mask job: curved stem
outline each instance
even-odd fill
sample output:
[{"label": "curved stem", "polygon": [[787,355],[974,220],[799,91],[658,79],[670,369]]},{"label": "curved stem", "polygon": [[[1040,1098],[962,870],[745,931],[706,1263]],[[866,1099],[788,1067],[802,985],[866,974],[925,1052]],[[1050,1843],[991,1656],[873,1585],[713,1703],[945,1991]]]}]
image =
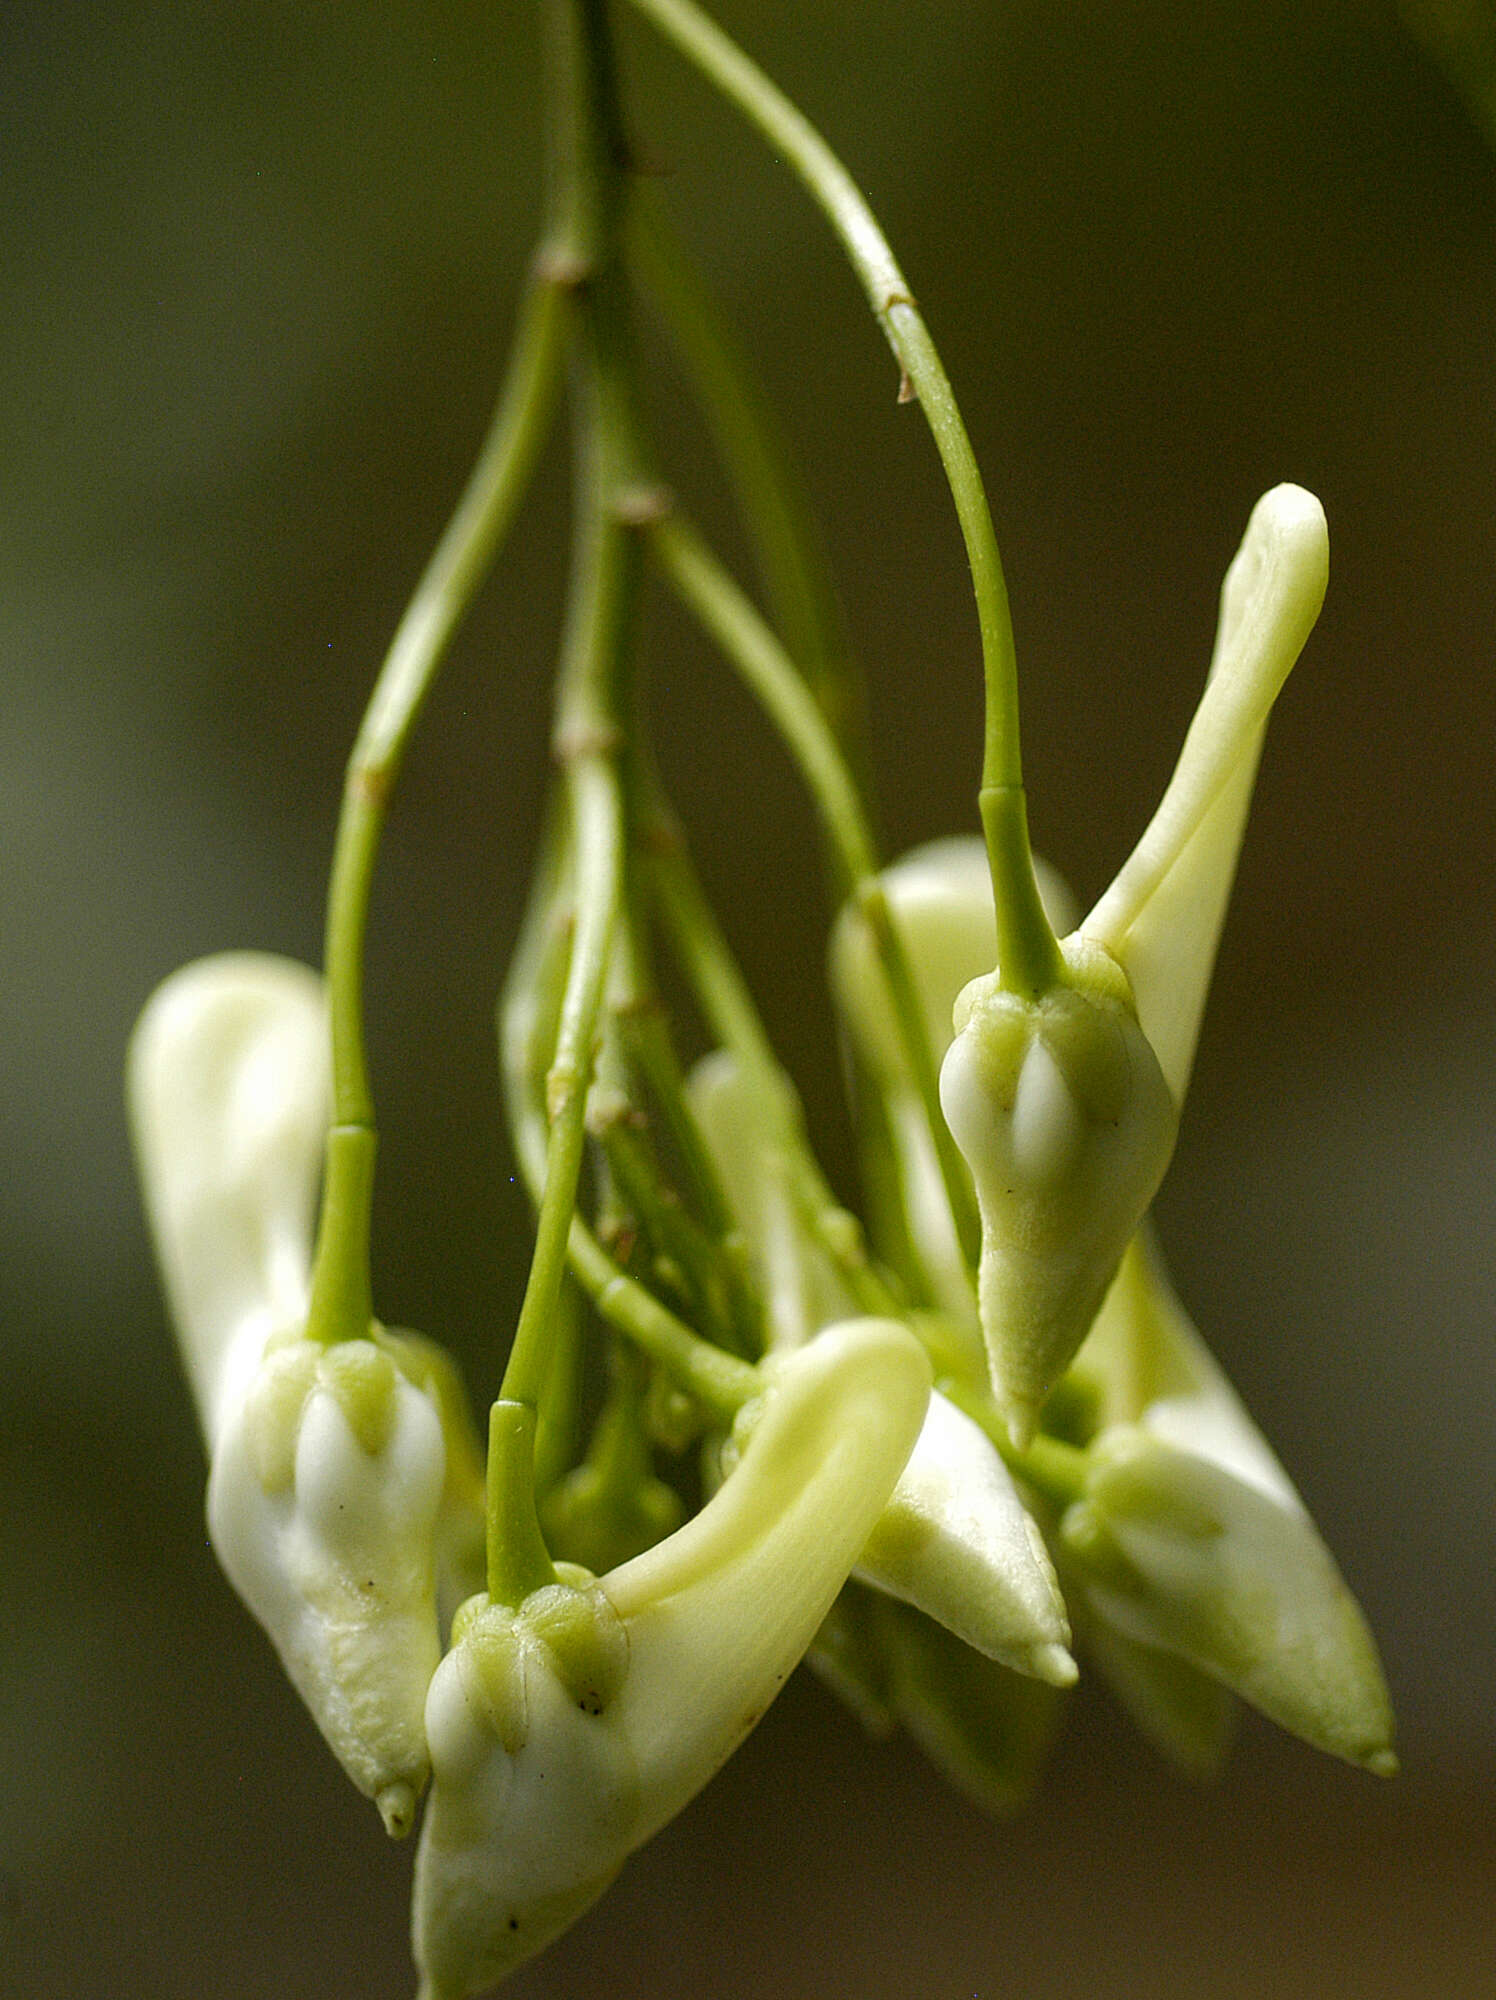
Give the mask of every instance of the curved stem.
[{"label": "curved stem", "polygon": [[958,1236],[973,1262],[979,1245],[979,1227],[970,1181],[940,1110],[937,1072],[911,967],[887,903],[873,836],[855,784],[826,719],[796,667],[748,599],[686,521],[674,513],[651,527],[649,542],[679,596],[714,639],[764,709],[795,760],[820,815],[840,873],[842,893],[852,898],[866,923],[886,977],[904,1053],[917,1088]]},{"label": "curved stem", "polygon": [[660,203],[646,189],[630,210],[629,258],[682,360],[738,504],[774,621],[803,674],[866,798],[869,785],[864,688],[852,652],[841,605],[809,498],[773,409],[748,358]]},{"label": "curved stem", "polygon": [[554,1054],[546,1084],[547,1152],[534,1252],[500,1398],[539,1407],[585,1144],[586,1103],[613,930],[624,896],[625,816],[617,763],[623,739],[621,685],[628,651],[639,573],[637,515],[641,479],[626,308],[618,257],[624,150],[605,0],[553,0],[549,8],[555,170],[553,256],[575,287],[579,363],[574,398],[578,499],[572,583],[559,672],[554,747],[563,771],[574,853],[575,929]]},{"label": "curved stem", "polygon": [[566,329],[566,300],[560,285],[537,277],[524,303],[503,390],[484,446],[456,509],[417,586],[383,663],[349,760],[329,886],[325,947],[334,1083],[333,1128],[329,1134],[308,1327],[310,1337],[332,1339],[366,1335],[372,1314],[369,1272],[369,1229],[373,1182],[374,1122],[363,1035],[363,959],[373,871],[389,802],[405,747],[453,634],[496,555],[533,472],[555,408]]},{"label": "curved stem", "polygon": [[649,833],[648,850],[654,886],[675,953],[718,1042],[732,1052],[754,1084],[766,1118],[777,1126],[788,1174],[790,1192],[809,1229],[826,1250],[861,1311],[877,1315],[898,1315],[904,1304],[868,1258],[859,1223],[835,1198],[805,1138],[796,1090],[776,1057],[747,985],[695,875],[678,829],[657,801]]},{"label": "curved stem", "polygon": [[680,512],[673,511],[650,527],[647,540],[673,589],[737,671],[778,732],[799,769],[822,820],[836,860],[843,896],[879,868],[875,843],[857,787],[827,719],[802,672],[754,606]]},{"label": "curved stem", "polygon": [[[980,472],[947,375],[906,280],[861,191],[815,128],[756,64],[690,0],[631,0],[636,9],[654,24],[770,142],[820,206],[842,244],[903,371],[901,396],[918,397],[935,440],[960,522],[975,592],[984,661],[985,717],[982,789],[1022,793],[1016,661],[1005,578]],[[994,857],[994,891],[1000,897],[1020,889],[1010,948],[1020,955],[1013,974],[1020,990],[1033,985],[1044,969],[1044,938],[1053,944],[1034,883],[1023,815],[1007,813],[988,826],[989,851]],[[1008,844],[994,851],[994,837]]]}]

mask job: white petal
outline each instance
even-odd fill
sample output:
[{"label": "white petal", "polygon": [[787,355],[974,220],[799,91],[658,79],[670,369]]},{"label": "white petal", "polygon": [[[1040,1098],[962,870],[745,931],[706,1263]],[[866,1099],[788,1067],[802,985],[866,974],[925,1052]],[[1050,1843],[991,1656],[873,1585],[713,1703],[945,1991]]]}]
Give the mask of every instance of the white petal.
[{"label": "white petal", "polygon": [[1210,675],[1164,798],[1132,855],[1080,929],[1107,948],[1131,977],[1141,1023],[1179,1103],[1184,1096],[1268,715],[1318,616],[1329,576],[1327,532],[1320,502],[1301,488],[1283,484],[1260,499],[1223,585],[1220,622]]},{"label": "white petal", "polygon": [[928,1614],[976,1650],[1019,1671],[1064,1686],[1074,1681],[1077,1672],[1068,1652],[1069,1627],[1052,1566],[1042,1538],[990,1439],[972,1419],[938,1392],[932,1394],[923,1427],[888,1504],[859,1556],[857,1575]]},{"label": "white petal", "polygon": [[175,973],[150,1000],[132,1036],[127,1075],[132,1126],[150,1222],[171,1310],[210,1450],[270,1331],[304,1317],[310,1276],[313,1211],[328,1113],[330,1056],[322,981],[307,968],[286,959],[244,952],[201,960]]}]

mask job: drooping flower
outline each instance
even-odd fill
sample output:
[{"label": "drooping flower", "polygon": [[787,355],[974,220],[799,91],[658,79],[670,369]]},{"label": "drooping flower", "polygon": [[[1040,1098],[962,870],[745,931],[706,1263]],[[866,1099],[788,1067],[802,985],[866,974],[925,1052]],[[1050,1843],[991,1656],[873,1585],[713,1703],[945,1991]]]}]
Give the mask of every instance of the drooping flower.
[{"label": "drooping flower", "polygon": [[1324,517],[1317,500],[1297,487],[1279,486],[1259,501],[1226,579],[1210,675],[1165,797],[1130,859],[1032,992],[1000,963],[962,991],[941,1073],[941,1100],[950,1130],[972,1173],[982,1224],[979,1305],[996,1399],[1020,1450],[1033,1434],[1043,1402],[1074,1356],[1168,1165],[1268,712],[1317,618],[1328,574]]},{"label": "drooping flower", "polygon": [[481,1472],[459,1379],[436,1344],[371,1326],[368,1337],[327,1344],[306,1338],[314,1204],[330,1100],[328,1033],[322,982],[305,967],[269,955],[229,954],[192,964],[171,977],[148,1003],[131,1043],[128,1077],[132,1122],[148,1212],[179,1344],[198,1405],[209,1456],[209,1538],[230,1581],[264,1627],[334,1754],[396,1835],[409,1831],[428,1767],[423,1718],[425,1695],[440,1656],[438,1592],[470,1585],[472,1556],[481,1542]]},{"label": "drooping flower", "polygon": [[481,1595],[461,1610],[426,1708],[434,1777],[417,1858],[412,1937],[425,2000],[462,2000],[489,1987],[560,1933],[605,1890],[627,1858],[708,1781],[767,1708],[811,1640],[888,1497],[924,1417],[930,1367],[918,1342],[896,1322],[860,1320],[829,1329],[804,1348],[766,1363],[767,1389],[739,1415],[737,1461],[699,1515],[655,1547],[598,1580],[573,1568],[513,1609]]},{"label": "drooping flower", "polygon": [[1082,1493],[1058,1523],[1067,1576],[1091,1616],[1130,1645],[1163,1653],[1223,1684],[1306,1741],[1382,1775],[1395,1769],[1391,1704],[1370,1630],[1286,1474],[1188,1319],[1168,1283],[1158,1253],[1146,1235],[1132,1245],[1072,1375],[1096,1408]]}]

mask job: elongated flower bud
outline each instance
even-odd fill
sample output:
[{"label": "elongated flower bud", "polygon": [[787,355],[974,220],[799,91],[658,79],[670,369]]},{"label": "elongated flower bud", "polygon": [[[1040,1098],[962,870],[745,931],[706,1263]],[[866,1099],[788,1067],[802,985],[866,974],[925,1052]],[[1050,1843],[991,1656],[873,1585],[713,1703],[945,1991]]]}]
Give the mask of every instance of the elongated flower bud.
[{"label": "elongated flower bud", "polygon": [[982,1226],[979,1302],[996,1397],[1020,1449],[1033,1433],[1040,1407],[1079,1346],[1170,1158],[1267,715],[1319,612],[1328,570],[1323,510],[1303,489],[1282,485],[1259,501],[1225,583],[1212,670],[1171,783],[1137,849],[1085,922],[1062,947],[1063,973],[1042,993],[1013,992],[1002,966],[967,988],[956,1005],[956,1034],[941,1072],[941,1106],[976,1183]]},{"label": "elongated flower bud", "polygon": [[982,1225],[978,1293],[994,1393],[1016,1447],[1027,1448],[1046,1398],[1082,1344],[1128,1243],[1147,1210],[1172,1154],[1178,1111],[1137,1019],[1124,976],[1106,954],[1072,938],[1063,948],[1066,979],[1033,1000],[1004,990],[999,971],[966,987],[956,1005],[955,1034],[941,1070],[941,1104],[952,1134],[973,1175]]},{"label": "elongated flower bud", "polygon": [[329,1109],[328,1031],[321,980],[300,965],[263,955],[232,954],[191,965],[168,981],[148,1005],[131,1045],[128,1089],[147,1206],[185,1363],[197,1398],[210,1457],[208,1531],[227,1576],[266,1630],[324,1736],[356,1785],[377,1802],[391,1833],[408,1832],[426,1772],[424,1697],[440,1654],[436,1587],[468,1579],[481,1535],[482,1480],[458,1376],[434,1344],[371,1326],[367,1337],[325,1345],[304,1338],[312,1255],[312,1213]]},{"label": "elongated flower bud", "polygon": [[1391,1713],[1376,1651],[1365,1621],[1309,1520],[1217,1465],[1133,1428],[1118,1427],[1094,1447],[1083,1500],[1068,1509],[1061,1527],[1068,1554],[1087,1572],[1087,1597],[1125,1635],[1172,1652],[1226,1684],[1277,1722],[1321,1748],[1384,1776],[1395,1771]]},{"label": "elongated flower bud", "polygon": [[1054,1570],[1037,1525],[1026,1510],[1001,1459],[981,1427],[936,1391],[910,1458],[857,1563],[857,1575],[929,1615],[978,1652],[1017,1671],[1065,1687],[1077,1678],[1069,1650],[1069,1626]]},{"label": "elongated flower bud", "polygon": [[928,1394],[929,1366],[916,1340],[893,1322],[855,1321],[834,1329],[774,1365],[766,1394],[743,1415],[747,1434],[739,1462],[698,1516],[663,1542],[595,1583],[578,1571],[512,1610],[480,1598],[459,1615],[451,1651],[433,1681],[426,1717],[435,1775],[417,1860],[412,1936],[425,2000],[462,2000],[491,1986],[567,1927],[606,1888],[629,1854],[687,1803],[756,1723],[808,1645],[884,1504],[918,1431]]}]

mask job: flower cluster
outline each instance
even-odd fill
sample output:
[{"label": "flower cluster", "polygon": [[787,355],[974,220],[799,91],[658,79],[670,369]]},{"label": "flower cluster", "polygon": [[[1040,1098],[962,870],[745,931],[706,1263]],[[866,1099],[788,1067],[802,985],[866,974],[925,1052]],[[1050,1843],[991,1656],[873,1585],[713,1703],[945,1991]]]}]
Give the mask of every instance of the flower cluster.
[{"label": "flower cluster", "polygon": [[[1028,1795],[1083,1662],[1110,1682],[1145,1734],[1190,1771],[1216,1767],[1238,1696],[1317,1746],[1378,1773],[1393,1770],[1391,1711],[1372,1639],[1300,1499],[1171,1292],[1147,1216],[1172,1152],[1268,712],[1313,626],[1327,582],[1326,524],[1312,496],[1284,485],[1259,502],[1224,584],[1214,658],[1172,780],[1135,850],[1085,918],[1028,848],[1006,602],[979,479],[925,326],[853,184],[768,82],[684,0],[635,0],[789,156],[839,230],[947,459],[977,582],[989,698],[978,838],[942,841],[884,869],[837,724],[836,628],[787,475],[754,423],[757,404],[658,219],[629,234],[616,78],[603,0],[556,0],[557,194],[507,389],[478,470],[400,628],[354,749],[332,869],[325,978],[275,957],[237,953],[187,966],[150,1000],[129,1052],[129,1099],[147,1210],[207,1448],[209,1537],[335,1756],[396,1837],[417,1824],[412,1940],[425,2000],[469,2000],[559,1935],[727,1759],[804,1657],[875,1731],[904,1727],[954,1783],[998,1812]],[[361,952],[375,852],[402,750],[443,650],[515,509],[569,371],[579,466],[574,570],[557,684],[555,798],[500,1010],[499,1057],[515,1157],[536,1204],[535,1244],[519,1319],[481,1438],[458,1369],[439,1345],[375,1317],[369,1241],[376,1131],[362,1045]],[[840,1204],[663,792],[631,664],[647,556],[760,701],[806,778],[845,899],[830,925],[829,968],[864,1176],[861,1220]],[[637,283],[653,289],[718,429],[776,602],[765,619],[701,542],[654,477],[628,324]],[[653,970],[665,958],[685,998],[667,1012]]]}]

